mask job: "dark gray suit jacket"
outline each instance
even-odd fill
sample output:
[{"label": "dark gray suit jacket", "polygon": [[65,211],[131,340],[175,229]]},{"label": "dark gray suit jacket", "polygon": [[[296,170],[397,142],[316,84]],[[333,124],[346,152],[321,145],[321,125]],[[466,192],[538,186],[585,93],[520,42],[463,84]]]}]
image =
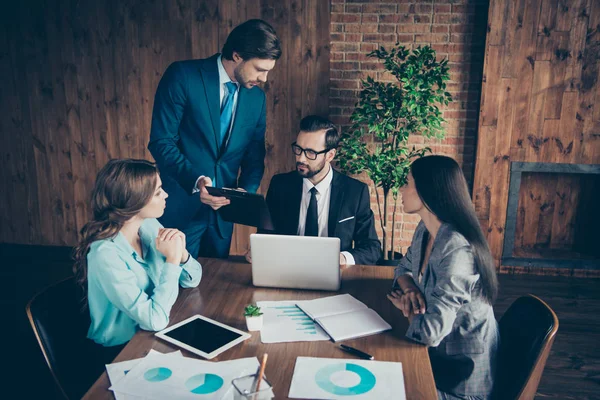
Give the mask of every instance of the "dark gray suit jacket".
[{"label": "dark gray suit jacket", "polygon": [[418,278],[426,230],[425,224],[421,221],[415,232],[410,248],[395,270],[394,287],[399,276],[406,275],[412,276],[426,300],[426,312],[422,315],[416,315],[409,326],[406,337],[429,346],[429,353],[437,387],[442,391],[457,395],[478,396],[487,396],[491,394],[495,372],[496,356],[499,345],[499,331],[492,307],[481,295],[480,290],[479,277],[470,245],[464,237],[448,224],[442,224],[435,239],[427,267],[420,284]]}]

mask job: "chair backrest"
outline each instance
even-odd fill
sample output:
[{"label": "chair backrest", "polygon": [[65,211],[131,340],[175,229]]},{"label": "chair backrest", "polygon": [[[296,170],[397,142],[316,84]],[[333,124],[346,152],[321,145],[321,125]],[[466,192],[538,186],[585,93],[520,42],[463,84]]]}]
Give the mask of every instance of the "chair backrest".
[{"label": "chair backrest", "polygon": [[87,334],[90,324],[90,317],[87,308],[82,311],[82,292],[72,277],[46,288],[31,299],[26,309],[28,317],[49,368],[58,386],[66,398],[81,398],[103,372],[105,362],[109,362],[113,352],[87,339]]},{"label": "chair backrest", "polygon": [[520,399],[518,400],[534,399],[536,391],[559,326],[558,318],[552,309],[540,299],[532,295],[528,295],[519,298],[512,304],[499,321],[500,336],[501,342],[500,346],[494,392],[494,398],[505,400]]}]

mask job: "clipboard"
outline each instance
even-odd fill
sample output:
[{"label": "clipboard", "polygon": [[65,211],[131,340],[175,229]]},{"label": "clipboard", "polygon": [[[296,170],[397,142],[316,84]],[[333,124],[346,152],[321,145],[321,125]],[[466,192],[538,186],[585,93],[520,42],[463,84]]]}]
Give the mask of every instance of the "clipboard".
[{"label": "clipboard", "polygon": [[266,201],[262,195],[229,188],[218,188],[210,186],[205,186],[210,196],[225,197],[230,200],[230,204],[222,207],[218,209],[219,215],[226,221],[238,224],[256,227],[261,230],[274,231],[274,227]]}]

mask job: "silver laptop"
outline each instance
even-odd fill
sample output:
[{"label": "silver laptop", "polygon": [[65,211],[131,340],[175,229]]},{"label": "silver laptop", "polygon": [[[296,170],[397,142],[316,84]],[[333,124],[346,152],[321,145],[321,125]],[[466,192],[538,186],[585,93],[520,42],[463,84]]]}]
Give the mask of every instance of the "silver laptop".
[{"label": "silver laptop", "polygon": [[340,244],[339,238],[257,234],[250,234],[253,284],[257,286],[327,290],[339,290],[341,280],[339,264]]}]

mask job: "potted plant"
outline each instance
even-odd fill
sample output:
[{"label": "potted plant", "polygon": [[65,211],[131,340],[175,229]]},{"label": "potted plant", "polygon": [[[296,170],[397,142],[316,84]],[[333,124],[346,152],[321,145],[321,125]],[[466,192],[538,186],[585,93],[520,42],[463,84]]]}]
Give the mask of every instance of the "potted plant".
[{"label": "potted plant", "polygon": [[[359,174],[365,172],[376,188],[379,221],[383,235],[382,246],[384,260],[395,259],[394,248],[396,227],[395,221],[399,188],[406,183],[410,164],[415,157],[421,157],[431,150],[427,147],[419,149],[408,147],[409,134],[420,134],[428,138],[443,138],[445,133],[442,125],[445,121],[438,106],[447,105],[452,101],[451,95],[446,90],[446,83],[450,78],[447,58],[437,62],[435,51],[429,45],[411,50],[397,43],[390,51],[382,47],[367,54],[367,56],[382,60],[386,71],[395,77],[396,82],[379,82],[370,77],[362,81],[362,90],[350,119],[352,126],[343,134],[338,153],[338,165],[341,171],[350,174]],[[391,228],[388,223],[388,206],[390,193],[393,201]],[[391,249],[388,253],[388,234],[391,229]],[[378,188],[383,192],[381,197]]]},{"label": "potted plant", "polygon": [[249,331],[257,331],[261,330],[263,322],[263,314],[258,306],[250,304],[245,307],[244,312],[244,316],[246,317],[246,321],[247,327]]}]

